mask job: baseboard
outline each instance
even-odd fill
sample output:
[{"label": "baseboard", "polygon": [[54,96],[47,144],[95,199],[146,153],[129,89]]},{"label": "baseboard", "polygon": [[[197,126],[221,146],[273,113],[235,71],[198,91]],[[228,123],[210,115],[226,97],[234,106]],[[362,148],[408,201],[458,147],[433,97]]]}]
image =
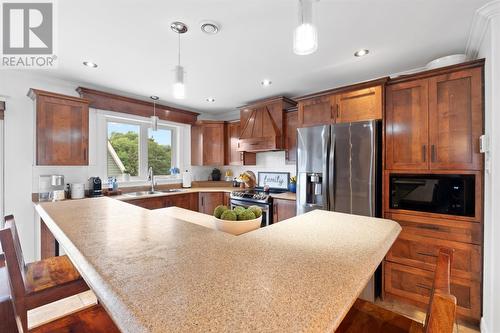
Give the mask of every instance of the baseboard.
[{"label": "baseboard", "polygon": [[484,319],[484,317],[482,317],[480,321],[480,332],[483,333],[490,333],[489,329],[487,327],[486,323]]}]

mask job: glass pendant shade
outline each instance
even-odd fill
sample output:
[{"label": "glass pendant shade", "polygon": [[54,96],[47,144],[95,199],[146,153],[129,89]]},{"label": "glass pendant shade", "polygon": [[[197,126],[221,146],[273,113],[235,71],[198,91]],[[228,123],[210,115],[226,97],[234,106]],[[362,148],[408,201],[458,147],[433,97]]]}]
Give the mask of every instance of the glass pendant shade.
[{"label": "glass pendant shade", "polygon": [[318,38],[317,29],[313,22],[313,3],[316,0],[299,0],[299,25],[295,28],[294,32],[293,41],[293,50],[295,54],[300,55],[306,55],[314,53],[318,47]]},{"label": "glass pendant shade", "polygon": [[184,70],[182,66],[178,65],[175,68],[174,77],[173,90],[173,94],[174,98],[179,99],[184,99],[185,97],[185,93],[184,74]]},{"label": "glass pendant shade", "polygon": [[158,125],[159,117],[157,116],[152,116],[150,117],[151,119],[151,125],[152,131],[157,131],[158,129]]}]

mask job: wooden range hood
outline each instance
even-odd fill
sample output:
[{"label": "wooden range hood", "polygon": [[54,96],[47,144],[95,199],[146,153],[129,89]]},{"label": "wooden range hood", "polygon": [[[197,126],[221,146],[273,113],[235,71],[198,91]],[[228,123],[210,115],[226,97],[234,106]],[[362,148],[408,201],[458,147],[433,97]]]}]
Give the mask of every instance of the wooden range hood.
[{"label": "wooden range hood", "polygon": [[255,152],[259,152],[279,150],[284,149],[284,113],[287,109],[295,106],[297,102],[282,96],[255,102],[240,109],[240,120],[241,132],[238,147],[238,151]]}]

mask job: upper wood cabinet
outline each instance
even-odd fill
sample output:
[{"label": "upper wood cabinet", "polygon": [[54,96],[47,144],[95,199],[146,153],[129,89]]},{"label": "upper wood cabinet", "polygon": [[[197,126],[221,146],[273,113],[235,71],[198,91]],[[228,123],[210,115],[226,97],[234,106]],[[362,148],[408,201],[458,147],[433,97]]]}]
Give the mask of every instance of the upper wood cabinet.
[{"label": "upper wood cabinet", "polygon": [[58,94],[34,89],[30,89],[28,96],[35,100],[36,104],[36,165],[88,165],[88,139],[89,101],[85,99]]},{"label": "upper wood cabinet", "polygon": [[482,166],[482,160],[479,148],[479,138],[483,133],[482,74],[482,68],[474,68],[434,77],[429,79],[429,132],[430,154],[430,169],[453,169],[480,170]]},{"label": "upper wood cabinet", "polygon": [[285,110],[296,105],[296,102],[284,97],[277,97],[253,103],[242,108],[240,112],[240,124],[241,128],[239,146],[239,151],[254,152],[281,150],[284,148],[284,133],[283,114]]},{"label": "upper wood cabinet", "polygon": [[225,165],[256,165],[256,153],[245,152],[239,151],[240,125],[240,121],[234,121],[226,124],[226,161]]},{"label": "upper wood cabinet", "polygon": [[353,122],[376,119],[382,119],[382,87],[379,86],[372,87],[338,94],[336,97],[337,106],[336,123],[349,122]]},{"label": "upper wood cabinet", "polygon": [[191,127],[191,164],[199,166],[205,165],[208,166],[213,166],[224,165],[225,160],[225,123],[222,121],[199,121]]},{"label": "upper wood cabinet", "polygon": [[386,105],[386,169],[393,170],[482,170],[482,157],[479,151],[479,139],[483,132],[482,66],[476,67],[463,69],[459,68],[450,69],[448,73],[438,73],[433,76],[394,84],[387,86]]},{"label": "upper wood cabinet", "polygon": [[298,106],[298,121],[299,127],[307,127],[323,125],[327,124],[331,124],[335,122],[335,113],[336,111],[335,96],[328,95],[322,96],[299,101]]},{"label": "upper wood cabinet", "polygon": [[415,169],[426,168],[428,164],[428,84],[427,80],[417,80],[388,86],[386,92],[386,163],[386,169]]},{"label": "upper wood cabinet", "polygon": [[382,97],[383,93],[383,85],[386,81],[386,79],[377,80],[346,87],[338,88],[317,94],[299,98],[298,107],[298,127],[306,127],[332,124],[334,123],[349,122],[382,119],[383,109]]},{"label": "upper wood cabinet", "polygon": [[298,111],[290,111],[285,113],[285,156],[286,162],[292,163],[296,162],[297,156],[297,139],[298,117]]}]

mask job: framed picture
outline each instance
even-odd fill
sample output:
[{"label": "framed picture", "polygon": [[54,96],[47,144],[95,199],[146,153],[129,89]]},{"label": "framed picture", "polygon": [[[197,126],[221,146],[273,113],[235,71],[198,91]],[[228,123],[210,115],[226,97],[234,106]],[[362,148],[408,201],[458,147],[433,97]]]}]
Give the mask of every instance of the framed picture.
[{"label": "framed picture", "polygon": [[261,187],[268,186],[272,189],[288,190],[289,178],[290,173],[286,172],[258,172],[258,186]]}]

